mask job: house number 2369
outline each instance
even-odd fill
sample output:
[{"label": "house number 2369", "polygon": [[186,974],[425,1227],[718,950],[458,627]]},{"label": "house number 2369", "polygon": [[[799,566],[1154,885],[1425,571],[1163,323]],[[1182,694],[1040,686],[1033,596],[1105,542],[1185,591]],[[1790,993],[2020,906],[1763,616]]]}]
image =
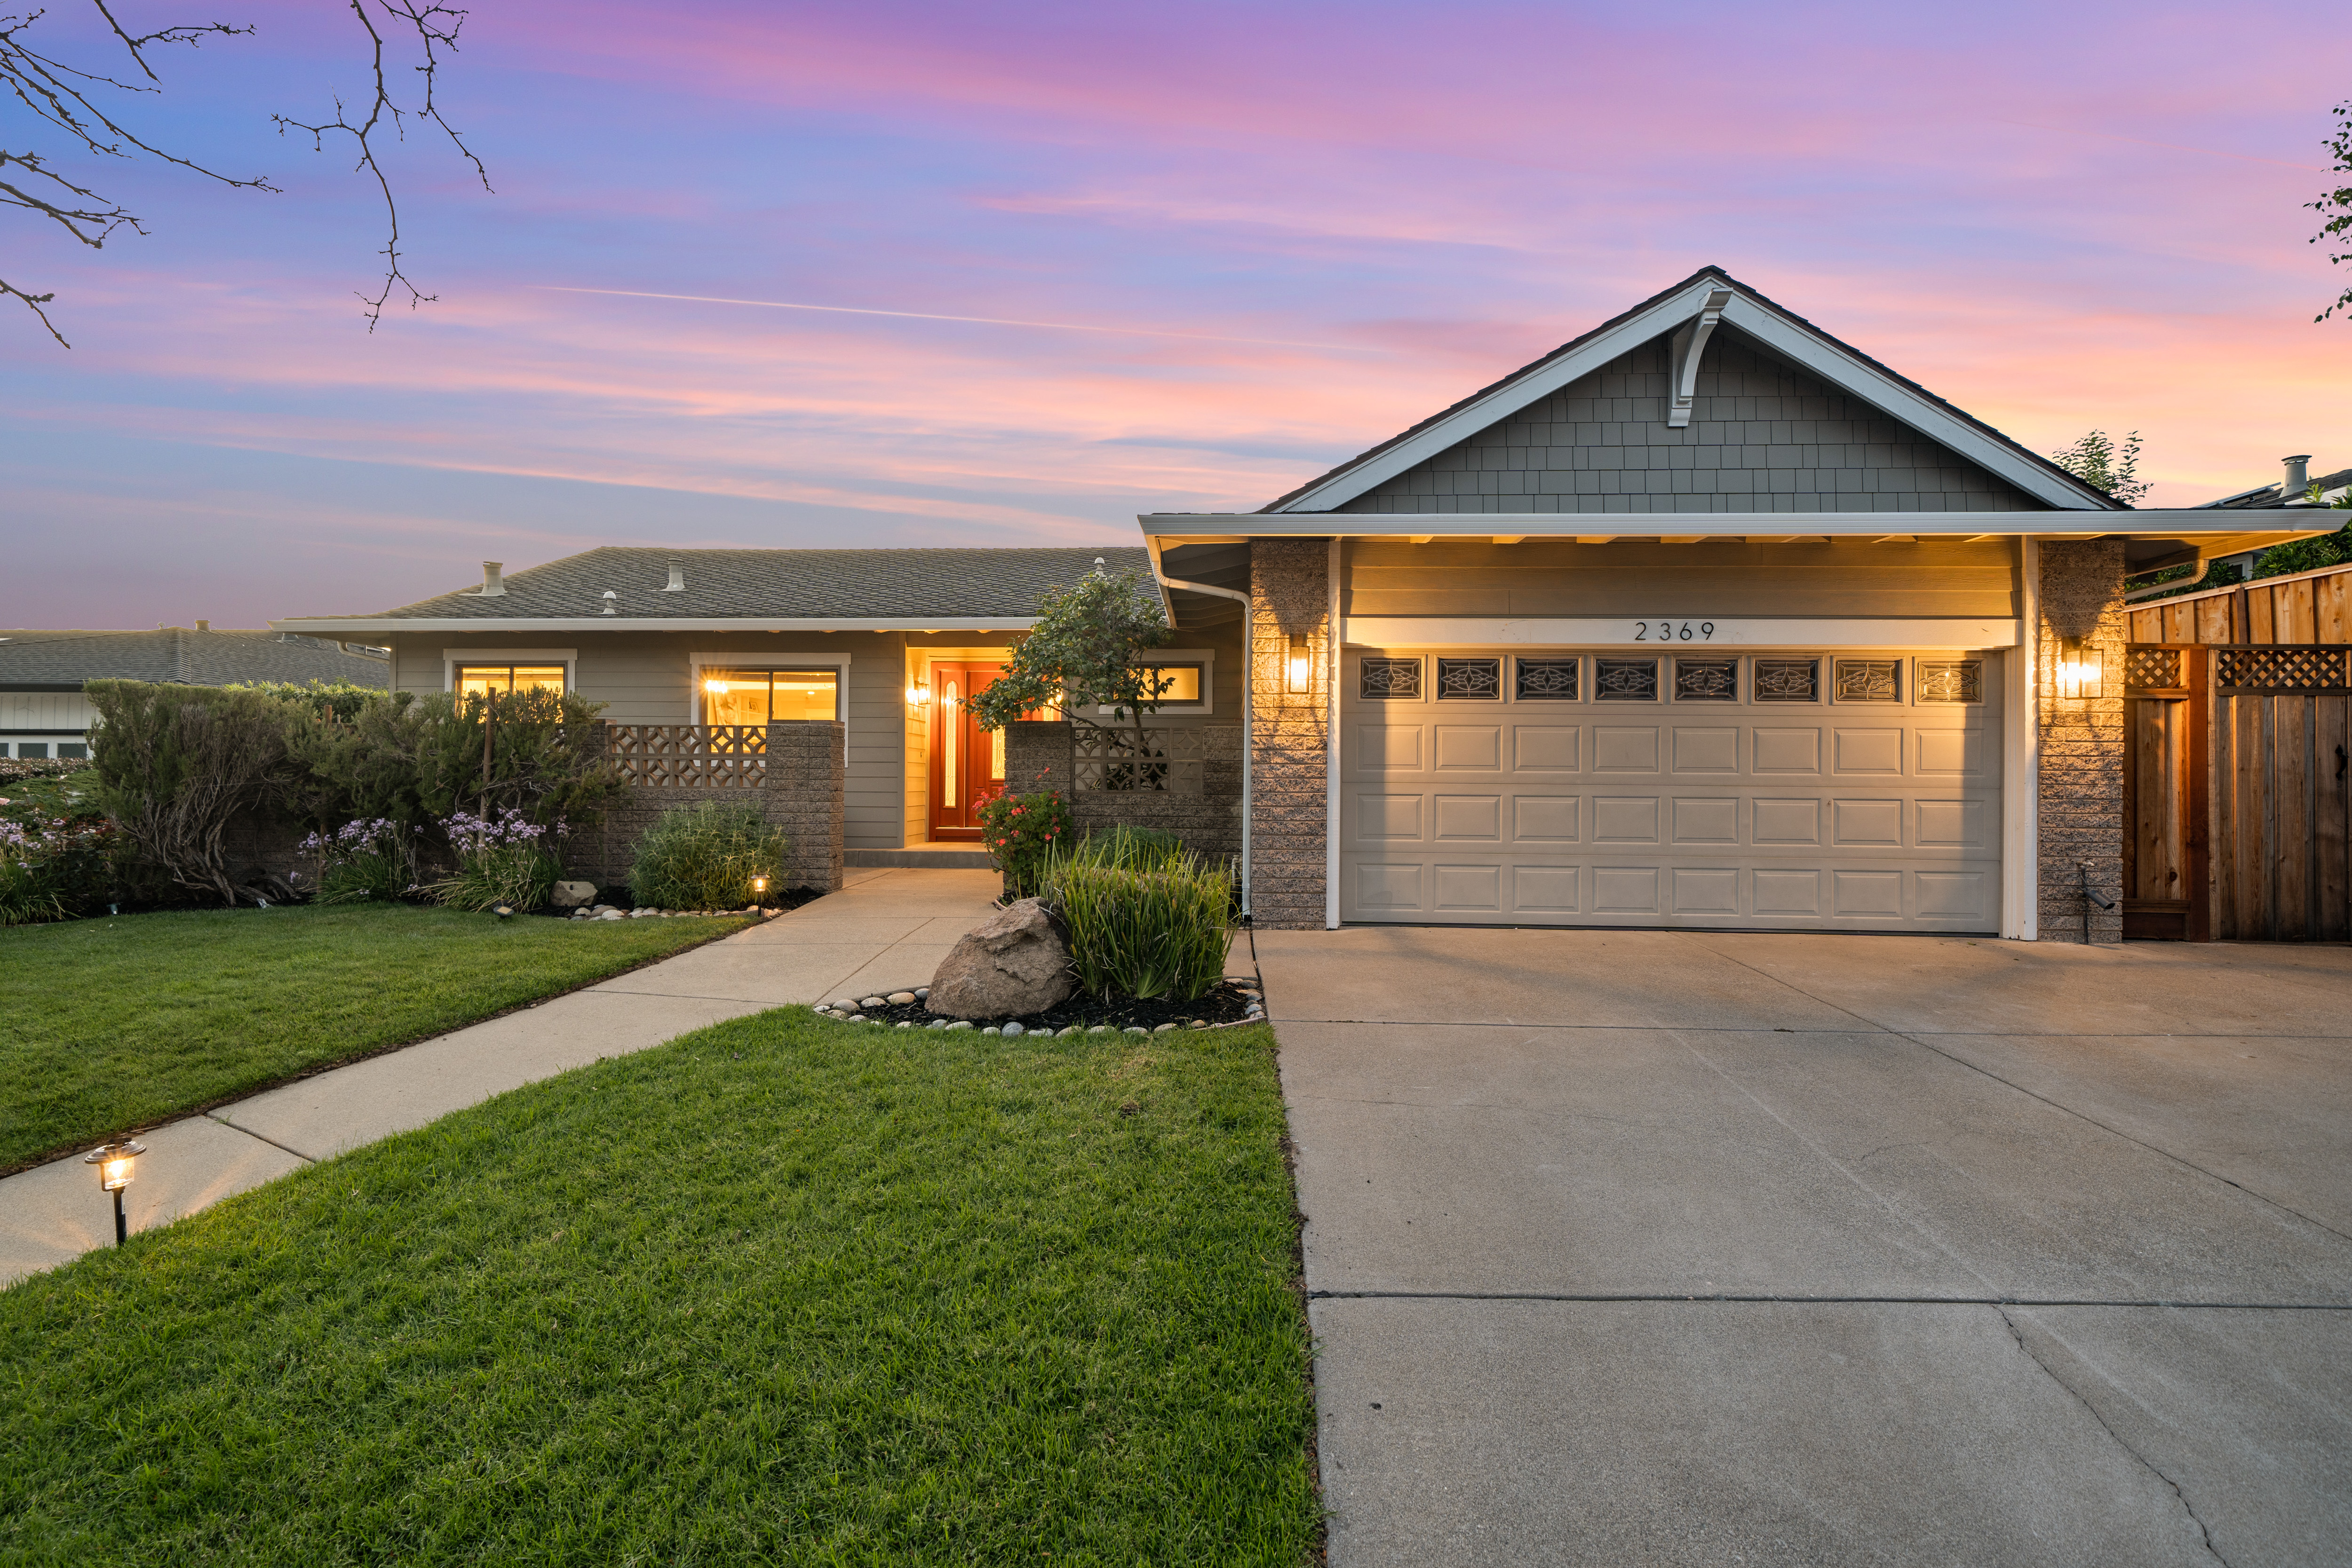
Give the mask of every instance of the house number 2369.
[{"label": "house number 2369", "polygon": [[1635,642],[1710,641],[1716,627],[1712,621],[1690,622],[1686,621],[1656,620],[1635,622]]}]

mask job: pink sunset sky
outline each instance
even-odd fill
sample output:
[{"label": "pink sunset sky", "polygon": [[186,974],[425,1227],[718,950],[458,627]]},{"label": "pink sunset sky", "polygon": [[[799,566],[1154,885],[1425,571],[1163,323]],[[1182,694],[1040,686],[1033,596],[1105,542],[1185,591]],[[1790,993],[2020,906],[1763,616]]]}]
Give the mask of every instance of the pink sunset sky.
[{"label": "pink sunset sky", "polygon": [[[2040,451],[2095,427],[2142,432],[2156,505],[2189,505],[2275,479],[2283,454],[2352,466],[2352,320],[2311,321],[2349,281],[2314,245],[2330,104],[2352,90],[2352,36],[2336,4],[1885,5],[479,5],[442,87],[446,110],[490,166],[487,195],[446,145],[415,132],[395,160],[411,274],[439,300],[367,331],[352,291],[370,285],[382,218],[344,157],[276,136],[269,111],[312,117],[359,87],[362,38],[330,1],[261,0],[220,13],[258,34],[160,58],[168,93],[127,110],[142,130],[284,193],[236,192],[146,164],[102,172],[152,230],[91,252],[14,219],[1,277],[56,295],[63,351],[8,300],[0,319],[7,458],[0,626],[129,626],[376,610],[604,542],[734,546],[1132,543],[1138,510],[1249,509],[1711,262]],[[98,46],[64,0],[49,37]],[[125,26],[184,19],[131,0]]]}]

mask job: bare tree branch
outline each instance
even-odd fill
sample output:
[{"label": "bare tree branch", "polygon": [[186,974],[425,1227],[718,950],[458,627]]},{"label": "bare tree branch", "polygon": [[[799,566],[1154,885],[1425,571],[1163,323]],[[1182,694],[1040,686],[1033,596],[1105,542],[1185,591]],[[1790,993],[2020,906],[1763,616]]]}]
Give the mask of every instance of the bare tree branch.
[{"label": "bare tree branch", "polygon": [[[116,158],[152,157],[234,188],[278,192],[266,177],[236,178],[158,146],[127,127],[99,95],[110,92],[153,95],[163,91],[147,50],[157,45],[200,46],[206,38],[248,37],[257,29],[225,23],[177,24],[135,35],[121,24],[106,0],[89,0],[145,79],[126,79],[70,65],[40,51],[27,38],[44,11],[0,12],[0,86],[39,122],[64,135],[75,152]],[[373,175],[384,202],[388,229],[383,285],[373,297],[361,292],[371,332],[394,289],[406,289],[412,307],[436,297],[418,292],[403,271],[398,213],[391,182],[378,160],[374,134],[388,122],[395,137],[404,139],[404,121],[413,116],[438,126],[490,191],[486,167],[443,115],[434,95],[444,52],[455,54],[467,12],[423,0],[373,0],[401,36],[413,33],[424,62],[410,68],[422,77],[422,100],[411,109],[395,97],[385,58],[387,39],[370,17],[365,0],[345,0],[371,43],[373,100],[356,126],[339,97],[333,121],[313,125],[278,114],[271,117],[282,135],[289,130],[309,132],[319,151],[330,132],[350,136],[359,150],[355,169]],[[60,226],[85,246],[99,249],[118,229],[148,232],[137,214],[54,170],[40,152],[0,150],[0,208],[15,207]],[[41,308],[55,300],[54,292],[37,294],[0,279],[0,296],[19,299],[61,345],[70,346]]]},{"label": "bare tree branch", "polygon": [[405,110],[393,95],[384,63],[385,41],[367,14],[362,0],[346,0],[372,45],[374,94],[362,122],[355,126],[339,97],[334,121],[313,124],[273,114],[282,134],[289,129],[311,134],[315,150],[322,151],[326,133],[348,135],[358,148],[354,172],[363,171],[374,177],[384,201],[389,234],[383,251],[387,266],[382,287],[373,297],[360,293],[372,333],[394,288],[406,289],[411,309],[438,297],[421,293],[402,270],[398,210],[390,182],[379,163],[372,138],[388,118],[394,138],[404,141],[404,121],[411,116],[437,124],[463,157],[473,165],[486,193],[492,190],[484,164],[444,118],[434,98],[441,48],[455,54],[467,11],[414,0],[377,0],[385,14],[406,23],[423,48],[425,64],[411,68],[423,77],[422,103]]}]

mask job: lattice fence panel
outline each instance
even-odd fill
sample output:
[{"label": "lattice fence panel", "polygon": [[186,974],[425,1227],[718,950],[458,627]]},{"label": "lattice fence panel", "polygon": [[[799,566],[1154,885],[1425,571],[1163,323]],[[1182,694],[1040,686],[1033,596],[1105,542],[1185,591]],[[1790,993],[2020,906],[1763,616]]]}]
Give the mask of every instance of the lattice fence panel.
[{"label": "lattice fence panel", "polygon": [[2182,650],[2172,648],[2132,647],[2126,649],[2125,683],[2127,689],[2177,689],[2185,686],[2186,680],[2182,667]]},{"label": "lattice fence panel", "polygon": [[2216,685],[2224,691],[2257,691],[2279,693],[2342,691],[2347,689],[2347,649],[2308,647],[2263,647],[2220,649],[2217,656]]},{"label": "lattice fence panel", "polygon": [[653,787],[758,787],[764,783],[766,731],[764,725],[721,725],[718,726],[608,724],[607,754],[627,784]]},{"label": "lattice fence panel", "polygon": [[1200,792],[1202,763],[1208,753],[1208,732],[1198,729],[1145,729],[1140,755],[1135,749],[1134,731],[1080,729],[1075,745],[1075,783],[1079,790]]}]

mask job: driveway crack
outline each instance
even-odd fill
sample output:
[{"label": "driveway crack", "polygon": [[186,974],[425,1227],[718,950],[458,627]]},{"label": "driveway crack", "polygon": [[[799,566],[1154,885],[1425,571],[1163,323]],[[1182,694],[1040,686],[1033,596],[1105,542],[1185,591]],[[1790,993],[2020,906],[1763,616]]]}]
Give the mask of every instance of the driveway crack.
[{"label": "driveway crack", "polygon": [[2116,1444],[2168,1489],[2186,1514],[2198,1528],[2206,1552],[2217,1562],[2230,1568],[2228,1559],[2216,1548],[2209,1530],[2179,1484],[2126,1439],[2088,1398],[2057,1372],[2034,1348],[2020,1330],[2008,1307],[1996,1307],[2018,1347],[2034,1364],[2077,1402],[2095,1420]]}]

